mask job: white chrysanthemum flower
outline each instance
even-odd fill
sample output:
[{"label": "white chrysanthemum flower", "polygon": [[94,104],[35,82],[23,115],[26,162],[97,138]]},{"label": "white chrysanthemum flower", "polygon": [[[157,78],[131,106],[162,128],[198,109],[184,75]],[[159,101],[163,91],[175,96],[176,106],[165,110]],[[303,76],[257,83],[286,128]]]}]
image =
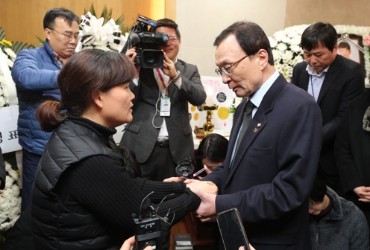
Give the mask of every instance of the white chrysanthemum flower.
[{"label": "white chrysanthemum flower", "polygon": [[278,50],[284,52],[282,51],[286,51],[288,47],[287,48],[287,44],[283,43],[278,43],[278,45],[276,47]]},{"label": "white chrysanthemum flower", "polygon": [[4,52],[7,54],[10,59],[14,61],[16,57],[16,55],[12,49],[8,48],[4,48]]},{"label": "white chrysanthemum flower", "polygon": [[80,28],[81,29],[80,36],[81,49],[92,48],[98,48],[103,50],[107,50],[120,51],[123,47],[127,39],[125,38],[122,39],[122,36],[120,28],[113,19],[108,20],[104,25],[104,18],[102,17],[98,19],[89,12],[81,17]]},{"label": "white chrysanthemum flower", "polygon": [[12,227],[18,218],[20,214],[20,206],[21,202],[20,191],[18,184],[19,178],[17,171],[13,170],[9,163],[5,162],[5,167],[7,172],[5,189],[0,194],[0,231],[7,230]]},{"label": "white chrysanthemum flower", "polygon": [[12,68],[14,63],[11,59],[7,58],[6,61],[7,64],[10,69]]},{"label": "white chrysanthemum flower", "polygon": [[290,48],[291,50],[292,51],[296,53],[302,53],[302,50],[300,46],[296,44],[291,44]]},{"label": "white chrysanthemum flower", "polygon": [[11,81],[12,82],[7,82],[5,75],[10,77],[10,71],[13,66],[14,62],[16,56],[12,49],[8,47],[4,47],[6,48],[0,48],[1,57],[0,64],[1,64],[0,71],[0,108],[9,105],[9,93],[8,88],[9,88],[13,87],[9,84],[15,84]]}]

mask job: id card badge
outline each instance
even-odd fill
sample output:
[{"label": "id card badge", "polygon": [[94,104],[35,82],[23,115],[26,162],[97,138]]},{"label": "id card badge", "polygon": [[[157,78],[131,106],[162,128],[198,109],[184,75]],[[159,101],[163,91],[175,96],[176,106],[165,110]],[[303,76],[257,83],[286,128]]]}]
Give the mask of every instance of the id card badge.
[{"label": "id card badge", "polygon": [[162,96],[161,98],[160,105],[160,116],[165,117],[166,117],[170,116],[170,112],[171,104],[170,98],[166,96]]}]

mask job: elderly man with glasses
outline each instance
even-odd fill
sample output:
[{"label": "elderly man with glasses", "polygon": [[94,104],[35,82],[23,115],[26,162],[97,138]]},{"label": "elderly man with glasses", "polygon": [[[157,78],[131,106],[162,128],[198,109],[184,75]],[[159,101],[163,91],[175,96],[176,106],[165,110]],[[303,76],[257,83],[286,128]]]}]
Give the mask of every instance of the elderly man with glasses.
[{"label": "elderly man with glasses", "polygon": [[30,204],[31,196],[31,191],[36,169],[39,161],[51,133],[42,131],[36,117],[36,110],[42,101],[50,99],[60,99],[60,93],[57,82],[57,77],[63,65],[72,55],[75,51],[78,42],[79,26],[79,18],[72,11],[62,8],[54,8],[47,11],[44,17],[43,24],[46,41],[42,46],[32,49],[26,49],[20,52],[16,58],[12,72],[13,79],[16,84],[19,106],[18,128],[19,142],[22,147],[23,158],[22,161],[22,212]]},{"label": "elderly man with glasses", "polygon": [[[266,34],[257,24],[250,22],[236,22],[224,30],[215,40],[216,50],[215,54],[216,72],[221,75],[222,81],[232,89],[238,97],[243,97],[244,101],[237,108],[230,137],[228,150],[223,166],[218,168],[201,180],[185,180],[189,188],[201,198],[201,203],[196,212],[200,218],[206,220],[223,211],[234,208],[239,210],[250,243],[258,250],[287,249],[311,250],[308,219],[308,199],[315,176],[320,153],[321,137],[321,114],[318,106],[308,93],[289,83],[275,69],[271,48]],[[199,191],[199,185],[204,181],[212,182],[217,185],[219,191],[217,195]]]}]

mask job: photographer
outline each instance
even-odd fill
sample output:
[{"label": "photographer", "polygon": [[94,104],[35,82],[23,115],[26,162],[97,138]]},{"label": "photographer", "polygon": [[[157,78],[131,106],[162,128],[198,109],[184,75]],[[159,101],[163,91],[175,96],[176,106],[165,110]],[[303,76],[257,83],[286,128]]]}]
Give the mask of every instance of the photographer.
[{"label": "photographer", "polygon": [[[124,134],[121,141],[120,146],[125,146],[131,149],[140,165],[142,176],[152,180],[161,180],[176,175],[175,169],[177,164],[182,161],[193,155],[194,146],[188,111],[188,103],[197,106],[203,104],[206,98],[206,94],[201,82],[199,73],[196,66],[185,62],[177,58],[179,52],[181,41],[181,36],[177,24],[172,20],[165,18],[157,21],[153,28],[152,32],[160,32],[166,35],[167,42],[157,48],[163,51],[163,66],[160,68],[149,68],[138,65],[139,71],[139,77],[130,85],[135,95],[133,114],[134,118],[132,122],[126,126]],[[136,47],[137,56],[131,49],[126,54],[140,57],[139,61],[143,61],[142,55]]]}]

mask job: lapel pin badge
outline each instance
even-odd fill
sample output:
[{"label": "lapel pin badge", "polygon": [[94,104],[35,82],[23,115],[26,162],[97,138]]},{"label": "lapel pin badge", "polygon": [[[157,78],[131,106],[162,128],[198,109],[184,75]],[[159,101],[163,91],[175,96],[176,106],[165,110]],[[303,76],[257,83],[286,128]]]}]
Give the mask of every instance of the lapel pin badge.
[{"label": "lapel pin badge", "polygon": [[258,123],[254,129],[253,132],[256,133],[261,127],[262,126],[261,123]]}]

